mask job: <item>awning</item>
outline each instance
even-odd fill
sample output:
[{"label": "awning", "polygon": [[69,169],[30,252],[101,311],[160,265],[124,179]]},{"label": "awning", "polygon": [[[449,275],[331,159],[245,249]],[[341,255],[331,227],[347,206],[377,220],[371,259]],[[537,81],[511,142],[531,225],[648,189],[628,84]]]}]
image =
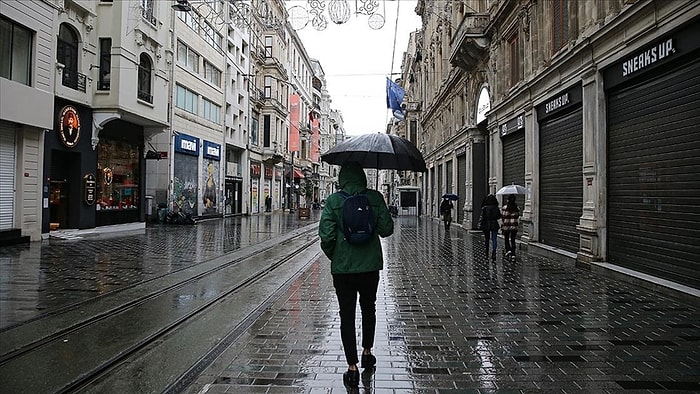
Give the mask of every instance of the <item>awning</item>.
[{"label": "awning", "polygon": [[[296,179],[305,178],[304,174],[299,170],[295,169],[294,170],[294,178]],[[290,173],[288,171],[285,175],[285,178],[288,178]]]}]

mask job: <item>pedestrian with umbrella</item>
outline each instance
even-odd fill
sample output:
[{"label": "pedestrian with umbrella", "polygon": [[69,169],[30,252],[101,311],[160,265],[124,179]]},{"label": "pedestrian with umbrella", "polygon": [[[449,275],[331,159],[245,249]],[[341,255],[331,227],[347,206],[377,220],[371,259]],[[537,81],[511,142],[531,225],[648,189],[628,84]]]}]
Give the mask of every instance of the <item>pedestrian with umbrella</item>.
[{"label": "pedestrian with umbrella", "polygon": [[448,230],[452,220],[451,212],[454,206],[453,205],[452,200],[456,200],[459,198],[454,194],[447,193],[442,196],[443,200],[440,206],[440,212],[443,217],[444,227],[445,225],[445,230]]},{"label": "pedestrian with umbrella", "polygon": [[[382,194],[375,190],[368,190],[366,177],[363,168],[427,171],[424,160],[413,144],[400,137],[383,134],[368,134],[343,141],[321,156],[323,161],[342,166],[337,180],[342,191],[329,195],[323,209],[319,226],[319,235],[323,252],[331,261],[331,273],[339,306],[341,338],[348,369],[343,375],[344,384],[353,389],[359,387],[358,361],[365,372],[373,372],[377,361],[372,352],[375,337],[376,315],[376,294],[379,282],[379,271],[383,269],[383,255],[379,237],[387,237],[393,233],[394,224]],[[370,214],[369,236],[358,242],[350,233],[349,227],[354,227],[357,218],[366,217],[366,210],[359,206],[353,215],[346,206],[355,207],[354,201],[366,198]],[[355,330],[355,312],[358,293],[362,322],[362,354],[358,360]]]},{"label": "pedestrian with umbrella", "polygon": [[516,196],[512,194],[507,197],[507,203],[501,208],[502,220],[501,230],[504,236],[505,242],[505,249],[506,249],[504,257],[515,259],[515,255],[516,251],[515,246],[515,240],[518,229],[519,209],[516,203]]}]

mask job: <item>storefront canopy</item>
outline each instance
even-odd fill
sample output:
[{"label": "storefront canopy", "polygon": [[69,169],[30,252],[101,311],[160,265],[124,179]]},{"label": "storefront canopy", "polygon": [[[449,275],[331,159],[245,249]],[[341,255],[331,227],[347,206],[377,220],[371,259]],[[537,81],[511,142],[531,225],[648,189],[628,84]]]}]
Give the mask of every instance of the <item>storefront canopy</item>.
[{"label": "storefront canopy", "polygon": [[[296,179],[305,178],[304,174],[299,170],[295,169],[294,170],[294,178]],[[285,177],[287,177],[288,178],[290,174],[289,170],[287,173],[286,171]]]}]

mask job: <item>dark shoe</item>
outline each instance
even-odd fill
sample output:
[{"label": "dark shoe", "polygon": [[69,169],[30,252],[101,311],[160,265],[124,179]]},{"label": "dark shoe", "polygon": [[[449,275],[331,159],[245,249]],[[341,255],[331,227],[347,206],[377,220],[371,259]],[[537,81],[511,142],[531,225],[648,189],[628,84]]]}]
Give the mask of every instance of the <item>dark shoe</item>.
[{"label": "dark shoe", "polygon": [[363,354],[361,358],[361,367],[364,368],[370,368],[375,366],[376,364],[376,358],[374,355],[370,354]]},{"label": "dark shoe", "polygon": [[347,370],[343,375],[343,381],[345,385],[351,388],[356,388],[359,386],[360,376],[359,370]]}]

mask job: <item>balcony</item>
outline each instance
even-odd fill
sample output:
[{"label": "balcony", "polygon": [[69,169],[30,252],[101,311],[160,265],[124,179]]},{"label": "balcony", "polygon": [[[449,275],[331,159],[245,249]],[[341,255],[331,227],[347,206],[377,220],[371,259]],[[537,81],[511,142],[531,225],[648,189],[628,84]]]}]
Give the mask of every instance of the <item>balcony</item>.
[{"label": "balcony", "polygon": [[483,60],[487,54],[490,41],[486,34],[486,29],[488,25],[490,18],[489,14],[483,13],[476,13],[465,16],[453,38],[454,45],[450,58],[450,63],[455,66],[463,69],[469,71]]},{"label": "balcony", "polygon": [[86,92],[86,75],[80,73],[75,70],[64,68],[62,75],[62,85],[81,92]]},{"label": "balcony", "polygon": [[251,88],[250,92],[249,97],[251,104],[259,108],[262,106],[264,98],[264,94],[262,90],[255,88]]}]

